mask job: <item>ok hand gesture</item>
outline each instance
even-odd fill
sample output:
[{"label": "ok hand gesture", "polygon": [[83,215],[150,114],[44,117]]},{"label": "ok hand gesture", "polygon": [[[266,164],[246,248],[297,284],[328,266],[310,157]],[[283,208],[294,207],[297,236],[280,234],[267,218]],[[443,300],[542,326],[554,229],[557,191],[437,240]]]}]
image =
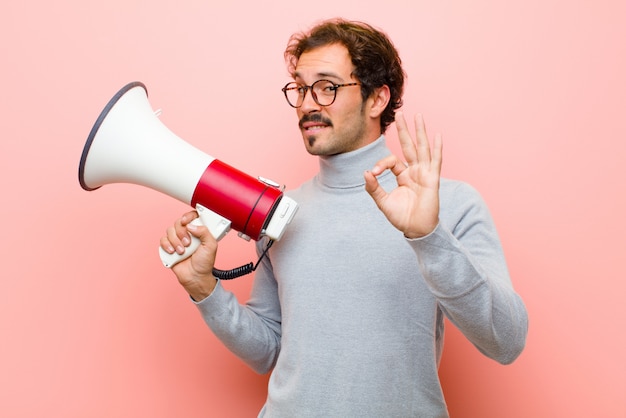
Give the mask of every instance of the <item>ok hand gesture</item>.
[{"label": "ok hand gesture", "polygon": [[[422,115],[418,114],[415,118],[415,142],[409,132],[405,118],[401,112],[397,112],[395,120],[401,147],[406,163],[392,155],[380,160],[371,171],[364,172],[366,190],[372,197],[379,208],[396,228],[403,232],[407,238],[418,238],[427,235],[435,229],[439,221],[439,189],[442,158],[442,140],[440,134],[435,135],[432,152],[426,132]],[[388,193],[380,186],[375,176],[381,174],[385,169],[390,169],[397,179],[398,187]]]}]

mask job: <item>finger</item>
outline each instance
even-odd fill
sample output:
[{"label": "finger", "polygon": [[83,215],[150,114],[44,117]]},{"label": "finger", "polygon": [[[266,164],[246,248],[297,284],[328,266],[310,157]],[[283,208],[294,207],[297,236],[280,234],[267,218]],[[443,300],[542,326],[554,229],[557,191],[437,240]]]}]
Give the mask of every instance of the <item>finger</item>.
[{"label": "finger", "polygon": [[407,168],[407,164],[399,159],[394,155],[390,155],[378,161],[371,171],[374,176],[377,176],[387,169],[392,170],[393,174],[397,176],[401,173]]},{"label": "finger", "polygon": [[173,254],[176,250],[175,250],[174,246],[168,238],[167,236],[163,236],[160,240],[160,244],[161,248],[169,254]]},{"label": "finger", "polygon": [[193,210],[183,214],[179,220],[181,225],[184,226],[191,222],[196,218],[198,217],[198,215],[197,211]]},{"label": "finger", "polygon": [[418,113],[415,117],[416,142],[417,150],[417,162],[426,164],[430,163],[431,159],[430,145],[428,139],[424,122],[423,115]]},{"label": "finger", "polygon": [[209,229],[204,225],[195,223],[189,223],[186,227],[190,234],[200,239],[202,243],[211,242],[217,242],[214,237],[211,233]]},{"label": "finger", "polygon": [[[193,252],[189,258],[184,261],[173,266],[174,273],[179,277],[179,281],[183,278],[187,285],[193,287],[200,284],[208,279],[214,282],[212,274],[213,269],[218,246],[217,242],[207,227],[201,224],[189,223],[186,227],[190,234],[194,236],[194,241],[199,241],[199,245],[195,247]],[[199,299],[192,295],[196,300],[200,300],[207,296],[208,294]],[[192,282],[196,284],[188,284]]]},{"label": "finger", "polygon": [[200,250],[213,254],[213,259],[215,253],[217,249],[217,241],[210,231],[206,226],[193,223],[187,225],[188,232],[200,240],[200,246],[196,252]]},{"label": "finger", "polygon": [[[165,236],[161,238],[161,246],[166,252],[170,253],[176,252],[179,254],[183,254],[185,250],[185,245],[182,239],[174,226],[170,226],[172,227],[167,228]],[[189,238],[186,239],[189,240]]]},{"label": "finger", "polygon": [[175,221],[174,226],[167,228],[165,236],[161,238],[160,243],[162,248],[167,252],[171,254],[175,252],[183,254],[186,246],[188,246],[191,242],[191,238],[187,229],[187,225],[199,216],[196,211],[191,211],[184,214],[180,218]]},{"label": "finger", "polygon": [[181,216],[175,223],[174,226],[176,233],[178,237],[182,242],[183,246],[188,246],[190,242],[190,237],[187,228],[188,225],[199,217],[196,211],[190,211]]},{"label": "finger", "polygon": [[438,133],[435,136],[433,145],[432,156],[431,166],[439,173],[441,172],[442,163],[443,145],[442,135]]},{"label": "finger", "polygon": [[407,125],[406,121],[402,112],[396,112],[395,117],[396,127],[398,134],[399,140],[404,157],[408,164],[413,164],[418,162],[418,155],[415,144],[412,138]]},{"label": "finger", "polygon": [[387,192],[379,185],[378,181],[373,173],[369,171],[364,172],[365,184],[365,188],[379,208],[381,206],[383,201],[387,197]]}]

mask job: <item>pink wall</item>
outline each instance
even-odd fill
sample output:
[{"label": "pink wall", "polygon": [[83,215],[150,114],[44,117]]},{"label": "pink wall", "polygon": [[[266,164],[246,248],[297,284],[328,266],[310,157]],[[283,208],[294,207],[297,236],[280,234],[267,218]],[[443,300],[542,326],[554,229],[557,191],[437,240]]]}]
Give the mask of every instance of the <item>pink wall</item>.
[{"label": "pink wall", "polygon": [[[441,372],[451,412],[454,417],[622,417],[626,415],[624,269],[626,121],[626,6],[620,1],[393,1],[336,2],[323,0],[315,3],[273,2],[149,2],[136,0],[5,2],[0,13],[2,84],[0,104],[0,143],[4,265],[0,282],[0,417],[252,417],[264,401],[266,377],[251,373],[210,334],[169,271],[161,267],[155,250],[162,231],[187,207],[154,191],[134,186],[112,185],[88,194],[77,183],[77,165],[85,139],[98,113],[116,90],[132,80],[145,82],[154,108],[164,108],[162,119],[175,133],[209,153],[249,173],[272,178],[293,187],[315,171],[317,162],[302,150],[293,112],[284,102],[279,89],[288,80],[281,56],[288,35],[320,18],[338,15],[368,21],[387,30],[400,49],[409,75],[405,113],[424,112],[430,131],[443,131],[445,144],[444,175],[469,181],[481,191],[491,207],[501,233],[515,285],[527,303],[531,320],[527,349],[513,366],[502,367],[484,358],[450,327]],[[219,265],[231,266],[252,260],[253,246],[231,235],[222,244]],[[250,277],[228,285],[244,299],[249,290]]]}]

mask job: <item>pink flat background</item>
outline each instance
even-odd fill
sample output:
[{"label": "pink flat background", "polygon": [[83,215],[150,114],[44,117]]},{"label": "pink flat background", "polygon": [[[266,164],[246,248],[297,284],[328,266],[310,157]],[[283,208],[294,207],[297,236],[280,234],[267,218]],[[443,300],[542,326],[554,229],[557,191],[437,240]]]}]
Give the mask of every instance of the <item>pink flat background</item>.
[{"label": "pink flat background", "polygon": [[[127,82],[144,81],[154,108],[163,108],[162,121],[175,133],[204,151],[250,174],[264,176],[293,188],[316,171],[317,163],[302,147],[294,111],[285,103],[280,88],[289,80],[282,58],[288,35],[323,18],[337,16],[367,21],[387,31],[399,49],[409,76],[404,111],[408,117],[422,111],[430,133],[444,133],[444,176],[466,180],[479,189],[490,206],[499,229],[515,286],[527,304],[531,323],[526,350],[513,365],[503,367],[483,357],[450,325],[440,373],[452,417],[626,417],[625,215],[626,211],[626,3],[617,1],[398,1],[238,2],[112,0],[105,2],[68,0],[5,2],[0,13],[1,84],[0,97],[0,175],[3,264],[0,283],[0,417],[252,417],[264,403],[267,376],[256,376],[212,336],[170,272],[160,266],[156,246],[166,227],[188,208],[182,203],[143,187],[116,184],[88,194],[78,186],[77,172],[80,155],[91,126],[110,97]],[[220,243],[219,268],[230,267],[254,260],[253,246],[231,234]],[[226,285],[245,300],[251,285],[250,276]],[[397,138],[392,126],[388,138],[395,151]]]}]

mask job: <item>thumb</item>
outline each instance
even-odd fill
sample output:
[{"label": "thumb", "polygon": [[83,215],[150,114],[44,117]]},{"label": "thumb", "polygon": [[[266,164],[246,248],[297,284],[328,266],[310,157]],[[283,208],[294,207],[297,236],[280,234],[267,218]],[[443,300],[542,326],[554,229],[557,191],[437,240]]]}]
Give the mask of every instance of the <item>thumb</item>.
[{"label": "thumb", "polygon": [[200,244],[191,257],[191,266],[197,273],[204,274],[211,272],[214,265],[218,245],[216,240],[207,227],[198,222],[193,222],[187,225],[187,229],[191,235],[200,241]]},{"label": "thumb", "polygon": [[213,247],[217,247],[217,241],[213,236],[208,228],[201,222],[199,218],[197,218],[190,223],[186,225],[186,227],[190,234],[200,240],[200,246],[209,248]]}]

